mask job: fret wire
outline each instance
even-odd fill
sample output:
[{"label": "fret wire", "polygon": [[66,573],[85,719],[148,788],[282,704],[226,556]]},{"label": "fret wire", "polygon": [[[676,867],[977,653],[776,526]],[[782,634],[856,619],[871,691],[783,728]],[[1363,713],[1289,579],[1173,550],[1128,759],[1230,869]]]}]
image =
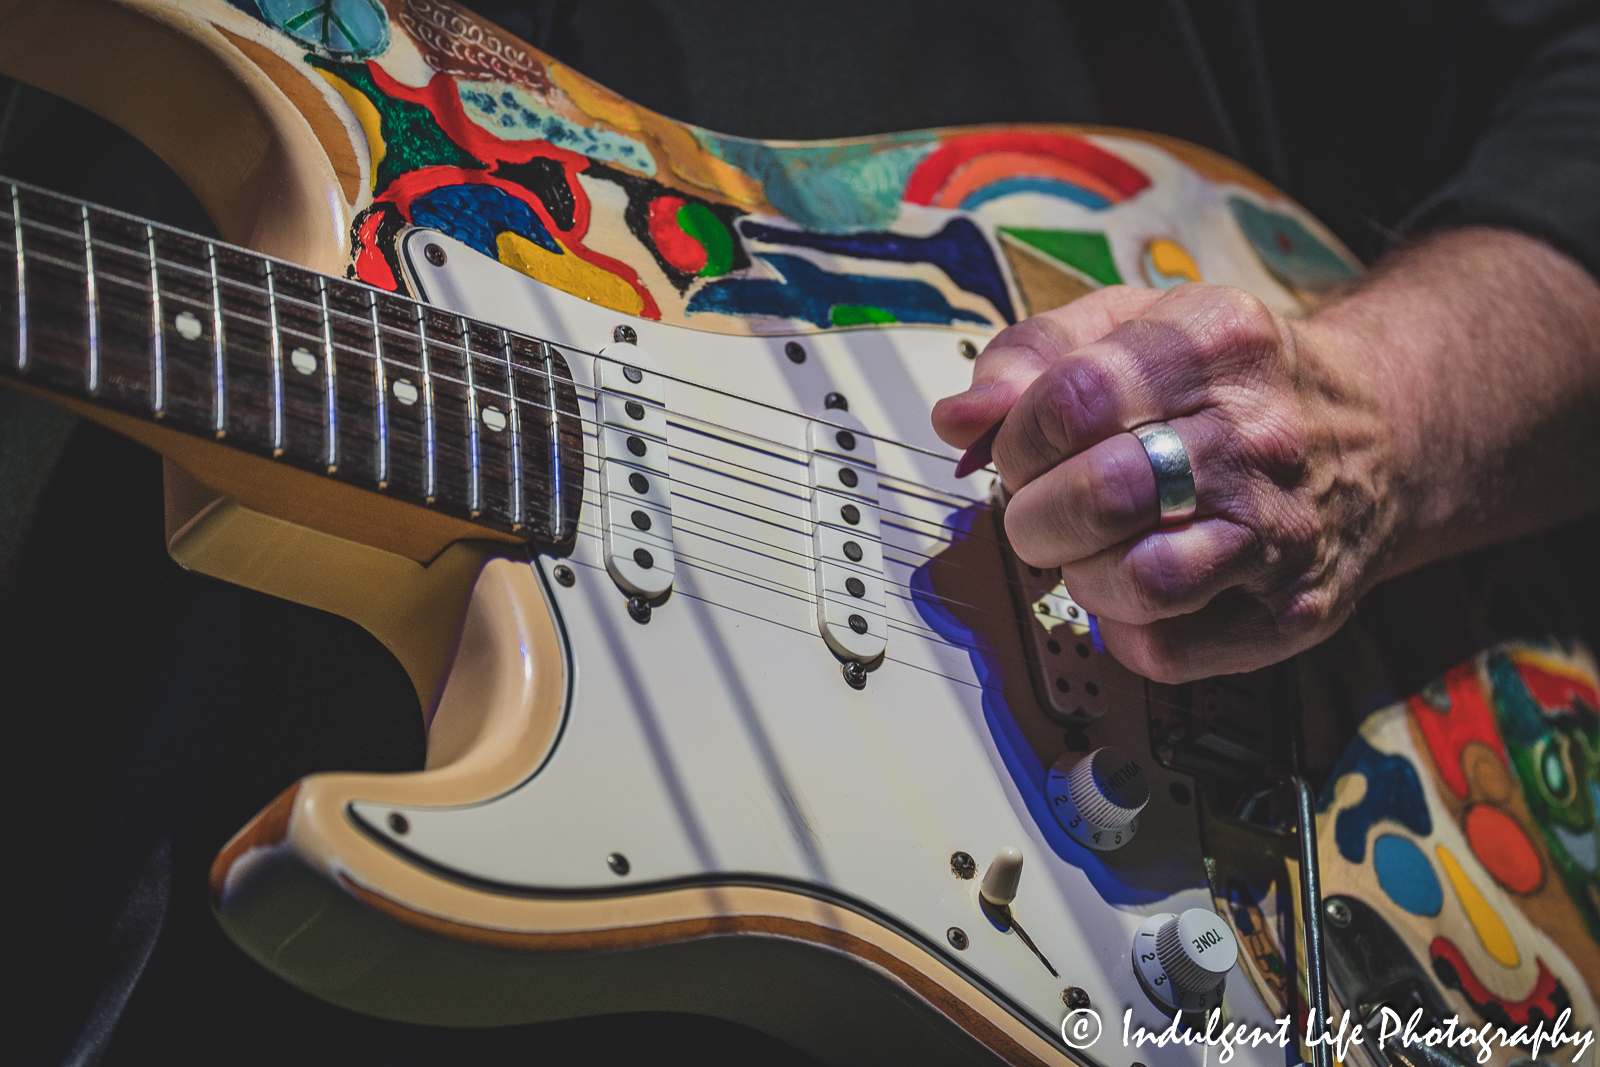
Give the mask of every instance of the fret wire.
[{"label": "fret wire", "polygon": [[327,278],[318,274],[318,284],[323,323],[325,362],[326,414],[327,442],[326,457],[327,473],[336,473],[339,461],[338,444],[336,377],[336,364],[327,285]]},{"label": "fret wire", "polygon": [[468,412],[469,488],[468,506],[471,517],[477,517],[481,511],[481,487],[480,444],[478,428],[478,409],[468,320],[458,317],[463,353]]},{"label": "fret wire", "polygon": [[11,189],[11,202],[16,259],[15,270],[17,289],[17,338],[18,344],[17,367],[20,374],[29,370],[29,348],[26,285],[26,265],[23,238],[23,224],[19,188],[13,183]]},{"label": "fret wire", "polygon": [[213,310],[214,404],[214,434],[219,439],[225,438],[227,431],[226,365],[224,343],[224,325],[220,283],[215,244],[207,241],[207,252],[211,286]]},{"label": "fret wire", "polygon": [[[669,375],[663,375],[667,380],[680,382],[698,390],[735,398],[743,402],[766,408],[780,415],[803,418],[808,418],[802,413],[789,410],[774,405],[751,400],[747,397],[736,397],[724,390],[698,382],[692,382]],[[950,457],[932,449],[882,437],[875,437],[874,439],[897,448],[922,454],[935,459],[950,461]],[[47,224],[28,219],[23,221],[25,225],[65,236],[73,236],[72,231],[60,229]],[[579,356],[594,357],[598,354],[570,344],[553,345],[552,348],[563,349]],[[54,260],[49,257],[32,253],[40,259],[58,263],[62,266],[74,269],[82,269],[81,265]],[[420,309],[426,306],[405,296],[396,295],[396,299],[406,304],[410,304]],[[247,284],[228,278],[229,283],[260,292],[260,287],[252,287]],[[385,325],[384,328],[403,334],[405,331]],[[158,228],[176,233],[182,232],[164,226]],[[963,498],[970,503],[982,502],[975,498]],[[241,251],[258,256],[260,255],[248,249],[241,249]],[[270,264],[270,260],[265,257],[261,257],[264,263]],[[289,296],[284,296],[285,300],[294,300]],[[751,436],[746,433],[741,436]]]},{"label": "fret wire", "polygon": [[374,382],[376,401],[377,445],[377,489],[387,489],[389,474],[389,441],[387,419],[387,389],[377,292],[368,290],[368,306],[373,334]]},{"label": "fret wire", "polygon": [[420,373],[423,381],[425,458],[424,495],[426,503],[433,504],[436,496],[436,462],[433,394],[426,322],[426,308],[418,304],[416,321],[420,355]]},{"label": "fret wire", "polygon": [[548,341],[539,341],[540,351],[549,403],[549,417],[551,480],[552,489],[550,496],[549,528],[557,534],[563,527],[563,495],[560,440],[560,420],[556,397],[556,386],[553,372],[554,360],[554,350]]},{"label": "fret wire", "polygon": [[275,283],[271,260],[264,260],[267,302],[269,315],[270,355],[272,374],[272,445],[274,458],[284,453],[284,412],[282,350],[276,302]]},{"label": "fret wire", "polygon": [[84,249],[87,299],[88,353],[88,392],[92,395],[98,393],[100,382],[100,372],[98,324],[98,302],[93,254],[89,207],[83,204],[80,208]]},{"label": "fret wire", "polygon": [[146,236],[147,254],[150,261],[149,271],[152,324],[152,368],[151,405],[154,416],[160,418],[165,414],[166,398],[166,374],[163,323],[156,244],[154,227],[146,223]]},{"label": "fret wire", "polygon": [[511,455],[512,459],[511,512],[511,527],[514,532],[520,530],[523,520],[523,495],[520,438],[520,415],[516,387],[516,374],[509,332],[500,329],[501,344],[506,370]]}]

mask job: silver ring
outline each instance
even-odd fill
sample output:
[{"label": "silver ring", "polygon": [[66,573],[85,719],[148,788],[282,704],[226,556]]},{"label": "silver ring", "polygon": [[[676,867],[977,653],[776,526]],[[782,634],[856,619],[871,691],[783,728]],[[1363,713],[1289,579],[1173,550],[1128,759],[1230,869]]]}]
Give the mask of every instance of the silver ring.
[{"label": "silver ring", "polygon": [[1141,443],[1151,464],[1157,487],[1160,515],[1159,525],[1163,527],[1178,525],[1189,521],[1196,512],[1196,490],[1188,454],[1177,432],[1165,422],[1153,422],[1135,428],[1131,431]]}]

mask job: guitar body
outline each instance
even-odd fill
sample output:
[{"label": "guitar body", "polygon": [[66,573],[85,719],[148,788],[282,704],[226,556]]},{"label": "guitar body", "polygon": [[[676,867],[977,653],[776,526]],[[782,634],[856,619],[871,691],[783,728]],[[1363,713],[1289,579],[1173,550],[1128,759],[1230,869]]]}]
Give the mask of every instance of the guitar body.
[{"label": "guitar body", "polygon": [[[726,138],[652,114],[438,0],[235,6],[218,0],[68,0],[1,4],[0,70],[92,108],[153,146],[194,189],[228,241],[563,347],[583,430],[582,507],[571,542],[548,547],[346,482],[71,398],[61,401],[167,455],[169,549],[185,567],[352,618],[384,641],[410,673],[429,721],[427,769],[408,775],[318,774],[293,785],[217,857],[211,889],[220,922],[246,952],[296,986],[354,1010],[431,1025],[498,1025],[634,1010],[698,1011],[759,1027],[828,1062],[1119,1062],[1121,1016],[1159,1032],[1170,1020],[1141,988],[1130,950],[1147,917],[1215,904],[1201,836],[1218,832],[1191,780],[1152,754],[1152,721],[1181,698],[1132,675],[1106,656],[1061,590],[1009,557],[984,473],[959,480],[927,410],[970,380],[970,354],[1001,328],[1111,282],[1164,286],[1197,279],[1241,286],[1288,314],[1355,272],[1355,262],[1313,218],[1248,172],[1203,150],[1145,134],[1052,126],[943,130],[804,146]],[[1138,756],[1152,788],[1135,840],[1115,852],[1086,849],[1056,819],[1046,773],[1059,758],[1112,744]],[[1280,931],[1246,948],[1223,1001],[1230,1018],[1267,1027],[1296,1000],[1280,973],[1292,939]],[[1010,845],[1026,860],[1013,912],[1049,963],[980,906],[971,870]],[[1071,986],[1105,1019],[1106,1036],[1083,1052],[1060,1035]],[[1152,1067],[1203,1062],[1203,1048],[1139,1049]],[[671,486],[634,506],[621,503],[630,471]],[[841,562],[837,545],[858,524],[868,549]],[[829,575],[866,582],[858,614]],[[846,528],[822,509],[849,501],[867,516]],[[630,416],[655,452],[623,454]],[[1270,1064],[1285,1054],[1273,1047],[1238,1052],[1241,1062]],[[1235,826],[1242,854],[1273,850]],[[508,432],[486,406],[479,434]],[[386,402],[413,405],[397,378]],[[834,484],[842,463],[867,480]]]}]

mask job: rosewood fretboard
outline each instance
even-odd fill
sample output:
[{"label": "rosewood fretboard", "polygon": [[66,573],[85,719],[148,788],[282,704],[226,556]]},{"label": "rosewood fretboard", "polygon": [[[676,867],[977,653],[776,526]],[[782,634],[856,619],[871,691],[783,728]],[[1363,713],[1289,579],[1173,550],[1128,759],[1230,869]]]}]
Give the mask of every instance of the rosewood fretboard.
[{"label": "rosewood fretboard", "polygon": [[0,181],[0,373],[64,394],[495,528],[549,548],[571,543],[581,505],[583,458],[576,394],[568,367],[553,345],[438,310],[407,299],[23,185]]}]

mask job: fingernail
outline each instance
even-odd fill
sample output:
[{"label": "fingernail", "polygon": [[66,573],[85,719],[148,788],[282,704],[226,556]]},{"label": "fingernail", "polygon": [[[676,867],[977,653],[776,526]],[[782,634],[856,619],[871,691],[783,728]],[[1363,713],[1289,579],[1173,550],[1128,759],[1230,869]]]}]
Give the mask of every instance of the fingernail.
[{"label": "fingernail", "polygon": [[992,445],[1003,423],[996,423],[973,443],[965,452],[958,462],[955,469],[955,477],[962,478],[989,464],[992,459]]}]

